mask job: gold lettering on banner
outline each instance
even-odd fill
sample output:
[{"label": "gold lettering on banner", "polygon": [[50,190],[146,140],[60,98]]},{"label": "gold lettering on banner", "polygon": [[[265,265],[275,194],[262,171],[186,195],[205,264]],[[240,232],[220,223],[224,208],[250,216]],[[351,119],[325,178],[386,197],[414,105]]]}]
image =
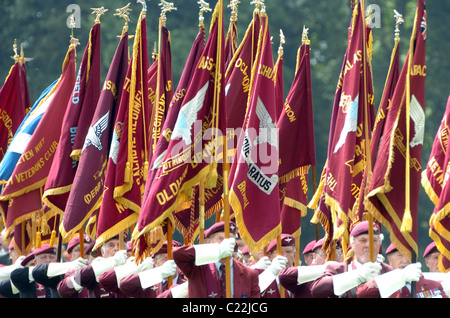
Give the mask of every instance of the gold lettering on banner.
[{"label": "gold lettering on banner", "polygon": [[442,167],[441,168],[435,157],[434,155],[431,159],[430,157],[429,163],[427,164],[429,169],[432,173],[432,174],[435,178],[435,180],[440,184],[438,185],[443,186],[444,179],[444,175]]},{"label": "gold lettering on banner", "polygon": [[411,68],[411,76],[417,76],[415,75],[426,77],[426,65],[413,65]]},{"label": "gold lettering on banner", "polygon": [[245,93],[249,91],[250,85],[250,79],[248,73],[248,65],[241,59],[243,58],[238,58],[235,64],[236,69],[237,68],[242,72],[243,76],[242,84],[243,92]]},{"label": "gold lettering on banner", "polygon": [[[444,154],[446,154],[448,145],[448,141],[449,129],[447,124],[445,121],[445,123],[444,127],[440,130],[439,135],[439,139],[442,150]],[[445,120],[446,121],[446,118]]]},{"label": "gold lettering on banner", "polygon": [[329,171],[328,174],[326,182],[328,188],[332,191],[334,191],[337,184],[337,181]]},{"label": "gold lettering on banner", "polygon": [[249,202],[246,196],[246,181],[243,181],[242,183],[238,185],[238,189],[239,189],[242,196],[244,202],[244,206],[243,209],[244,209],[248,206]]},{"label": "gold lettering on banner", "polygon": [[351,57],[349,57],[346,61],[344,69],[341,74],[339,78],[339,81],[337,87],[336,92],[342,87],[343,83],[343,79],[344,77],[356,64],[357,63],[362,61],[362,52],[363,51],[359,50],[353,55],[353,62],[351,62]]},{"label": "gold lettering on banner", "polygon": [[291,123],[295,121],[296,121],[295,113],[294,112],[290,106],[288,101],[286,101],[284,105],[285,107],[285,111],[288,118]]},{"label": "gold lettering on banner", "polygon": [[181,177],[173,182],[169,184],[168,189],[165,189],[160,192],[159,191],[156,195],[157,200],[160,205],[164,205],[168,202],[177,197],[178,193],[181,188],[182,183],[187,173],[187,169],[186,169]]},{"label": "gold lettering on banner", "polygon": [[8,131],[7,145],[9,146],[13,138],[12,125],[13,125],[12,120],[9,115],[5,110],[2,110],[0,117],[4,124],[4,126]]},{"label": "gold lettering on banner", "polygon": [[[406,147],[403,141],[404,137],[399,129],[395,129],[394,143],[395,145],[403,157],[406,158]],[[410,168],[415,168],[418,172],[422,170],[422,168],[420,162],[416,159],[418,158],[411,157],[410,160]]]},{"label": "gold lettering on banner", "polygon": [[23,163],[32,159],[39,155],[45,150],[45,153],[38,157],[34,165],[23,172],[15,174],[11,180],[11,184],[24,182],[33,177],[39,170],[43,168],[48,161],[52,159],[53,154],[55,153],[58,146],[58,141],[53,141],[53,143],[45,149],[43,149],[45,145],[45,140],[43,137],[34,148],[34,152],[32,148],[26,152],[22,154],[19,160],[18,164]]}]

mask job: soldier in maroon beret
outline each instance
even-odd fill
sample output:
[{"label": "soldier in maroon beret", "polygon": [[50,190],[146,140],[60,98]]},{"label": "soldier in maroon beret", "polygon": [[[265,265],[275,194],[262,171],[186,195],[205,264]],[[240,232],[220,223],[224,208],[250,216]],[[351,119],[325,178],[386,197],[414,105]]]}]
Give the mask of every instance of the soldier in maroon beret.
[{"label": "soldier in maroon beret", "polygon": [[188,298],[218,298],[226,296],[225,283],[223,283],[225,278],[225,262],[229,257],[231,272],[231,288],[230,290],[232,298],[259,298],[260,294],[258,283],[258,273],[241,262],[236,260],[231,257],[235,249],[236,244],[235,239],[236,227],[234,223],[230,221],[230,238],[225,238],[224,227],[224,222],[217,222],[204,232],[206,244],[199,244],[174,248],[173,257],[177,265],[189,281],[188,286]]}]

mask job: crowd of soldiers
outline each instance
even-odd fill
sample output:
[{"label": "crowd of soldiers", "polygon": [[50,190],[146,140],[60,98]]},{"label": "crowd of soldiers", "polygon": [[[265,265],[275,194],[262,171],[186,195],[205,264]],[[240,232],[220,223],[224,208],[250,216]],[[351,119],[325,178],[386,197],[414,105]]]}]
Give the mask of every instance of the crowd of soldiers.
[{"label": "crowd of soldiers", "polygon": [[[154,254],[139,262],[133,256],[130,242],[125,242],[127,250],[120,249],[122,236],[113,237],[96,250],[92,250],[96,242],[86,235],[82,245],[78,235],[67,244],[67,259],[58,262],[55,247],[44,244],[27,255],[18,257],[11,247],[9,254],[12,264],[0,266],[0,297],[5,298],[227,298],[327,298],[447,298],[450,291],[450,280],[445,273],[440,273],[437,265],[440,253],[433,242],[426,249],[423,256],[428,270],[422,272],[421,263],[413,263],[391,244],[384,253],[387,259],[379,253],[383,238],[380,228],[374,223],[372,239],[369,239],[369,223],[365,221],[354,227],[350,235],[350,244],[353,256],[350,260],[345,260],[341,248],[337,246],[334,261],[328,261],[323,249],[323,239],[308,243],[302,252],[303,261],[298,264],[294,238],[290,235],[281,235],[282,254],[277,247],[277,239],[270,243],[264,251],[257,254],[249,253],[248,248],[239,236],[234,223],[230,222],[230,235],[225,237],[224,222],[216,223],[205,230],[205,244],[183,245],[173,240],[172,257],[168,258],[167,242]],[[230,284],[226,283],[225,264],[229,260]],[[80,257],[80,246],[84,247],[84,257]]]}]

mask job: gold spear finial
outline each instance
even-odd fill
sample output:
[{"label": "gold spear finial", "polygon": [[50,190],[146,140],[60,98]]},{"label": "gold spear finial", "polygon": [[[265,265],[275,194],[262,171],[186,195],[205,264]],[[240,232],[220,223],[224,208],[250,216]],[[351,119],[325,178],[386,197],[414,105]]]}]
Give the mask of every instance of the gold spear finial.
[{"label": "gold spear finial", "polygon": [[231,8],[231,12],[230,21],[237,21],[238,11],[238,6],[240,2],[239,0],[231,0],[229,5],[226,7]]},{"label": "gold spear finial", "polygon": [[131,21],[129,17],[129,12],[131,12],[133,10],[128,7],[130,7],[130,3],[129,2],[126,6],[118,9],[116,9],[116,14],[115,12],[114,16],[118,16],[119,18],[123,18],[125,21],[124,28],[123,26],[122,34],[119,38],[126,32],[128,31],[128,23]]},{"label": "gold spear finial", "polygon": [[13,48],[14,56],[12,58],[17,62],[19,59],[19,57],[17,45],[17,39],[14,40]]},{"label": "gold spear finial", "polygon": [[80,43],[78,39],[74,37],[74,28],[76,27],[76,23],[74,14],[71,14],[69,18],[69,27],[71,28],[70,45],[71,46],[76,46],[80,45]]},{"label": "gold spear finial", "polygon": [[141,4],[143,6],[142,11],[145,12],[147,11],[147,7],[146,0],[137,0],[137,3]]},{"label": "gold spear finial", "polygon": [[280,44],[278,49],[278,53],[280,56],[283,55],[283,46],[285,43],[285,37],[283,33],[282,29],[280,29]]},{"label": "gold spear finial", "polygon": [[403,23],[404,22],[403,17],[399,12],[394,9],[394,17],[396,21],[395,34],[395,40],[400,40],[400,34],[399,25]]},{"label": "gold spear finial", "polygon": [[255,5],[255,9],[259,10],[263,12],[265,12],[265,7],[264,0],[255,0],[251,1],[250,5]]},{"label": "gold spear finial", "polygon": [[122,18],[126,21],[125,22],[126,27],[130,21],[131,22],[130,18],[129,17],[129,13],[133,10],[131,9],[130,8],[130,4],[129,2],[126,6],[118,9],[116,9],[116,14],[115,12],[114,16],[119,16],[117,17]]},{"label": "gold spear finial", "polygon": [[167,12],[176,11],[177,9],[174,5],[174,3],[168,2],[164,0],[159,0],[162,1],[158,4],[161,8],[161,15],[160,17],[162,22],[164,23],[166,20],[166,14]]},{"label": "gold spear finial", "polygon": [[212,11],[212,9],[210,7],[209,3],[203,0],[199,0],[197,3],[200,5],[199,16],[199,23],[202,27],[204,24],[204,13],[208,11]]},{"label": "gold spear finial", "polygon": [[105,14],[108,10],[109,9],[105,9],[103,6],[99,8],[92,8],[90,9],[94,11],[91,13],[96,15],[95,23],[100,23],[100,17]]},{"label": "gold spear finial", "polygon": [[310,43],[310,39],[309,41],[308,34],[309,28],[307,28],[304,26],[303,25],[302,40],[302,44],[307,44],[309,45]]}]

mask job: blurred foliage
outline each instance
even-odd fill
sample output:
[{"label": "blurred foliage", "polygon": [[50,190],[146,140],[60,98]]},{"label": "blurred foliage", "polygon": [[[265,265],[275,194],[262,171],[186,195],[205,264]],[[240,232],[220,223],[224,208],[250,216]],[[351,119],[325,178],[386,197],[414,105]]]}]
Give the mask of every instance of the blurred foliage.
[{"label": "blurred foliage", "polygon": [[[115,10],[127,5],[127,1],[110,0],[106,1],[92,0],[67,1],[55,0],[38,1],[34,0],[2,0],[0,7],[0,18],[2,25],[0,32],[0,79],[6,78],[12,62],[14,40],[23,45],[25,56],[33,59],[27,63],[27,73],[32,101],[36,100],[41,92],[60,75],[61,67],[69,42],[71,32],[66,23],[71,11],[67,12],[69,4],[77,4],[81,10],[81,28],[74,29],[74,36],[81,41],[77,51],[77,60],[79,65],[88,37],[90,28],[95,20],[91,9],[103,6],[109,10],[102,18],[102,79],[106,74],[123,26],[123,20],[114,16]],[[287,95],[293,77],[297,51],[300,44],[303,26],[308,27],[312,53],[312,82],[315,117],[317,164],[317,176],[321,172],[326,156],[328,137],[334,94],[347,43],[347,30],[351,19],[350,0],[330,1],[296,0],[267,0],[266,4],[275,58],[279,44],[279,29],[283,31],[286,41],[284,45],[284,87]],[[449,91],[447,71],[450,69],[448,55],[450,44],[445,17],[450,10],[450,1],[428,1],[426,6],[428,19],[426,101],[426,127],[422,163],[425,167],[437,129],[444,112]],[[407,53],[416,5],[416,0],[366,0],[366,7],[373,3],[380,8],[380,26],[373,31],[373,57],[372,61],[376,109],[381,98],[394,40],[394,8],[402,14],[405,21],[401,26],[401,61],[402,65]],[[173,60],[173,74],[176,85],[198,29],[198,0],[172,0],[177,10],[167,13],[167,27],[170,31]],[[419,255],[431,240],[428,235],[428,223],[433,207],[422,188],[419,211]],[[158,40],[157,28],[160,11],[159,1],[148,1],[148,34],[149,50],[153,49]],[[251,0],[241,0],[238,11],[239,44],[252,17],[254,7],[250,5]],[[309,221],[312,215],[311,210],[303,220],[302,247],[314,237],[314,228]],[[133,34],[142,6],[132,0],[129,33]],[[225,23],[229,22],[230,10],[227,6],[229,2],[224,0]],[[208,32],[212,12],[205,14],[205,25]],[[216,1],[208,1],[213,10]]]}]

